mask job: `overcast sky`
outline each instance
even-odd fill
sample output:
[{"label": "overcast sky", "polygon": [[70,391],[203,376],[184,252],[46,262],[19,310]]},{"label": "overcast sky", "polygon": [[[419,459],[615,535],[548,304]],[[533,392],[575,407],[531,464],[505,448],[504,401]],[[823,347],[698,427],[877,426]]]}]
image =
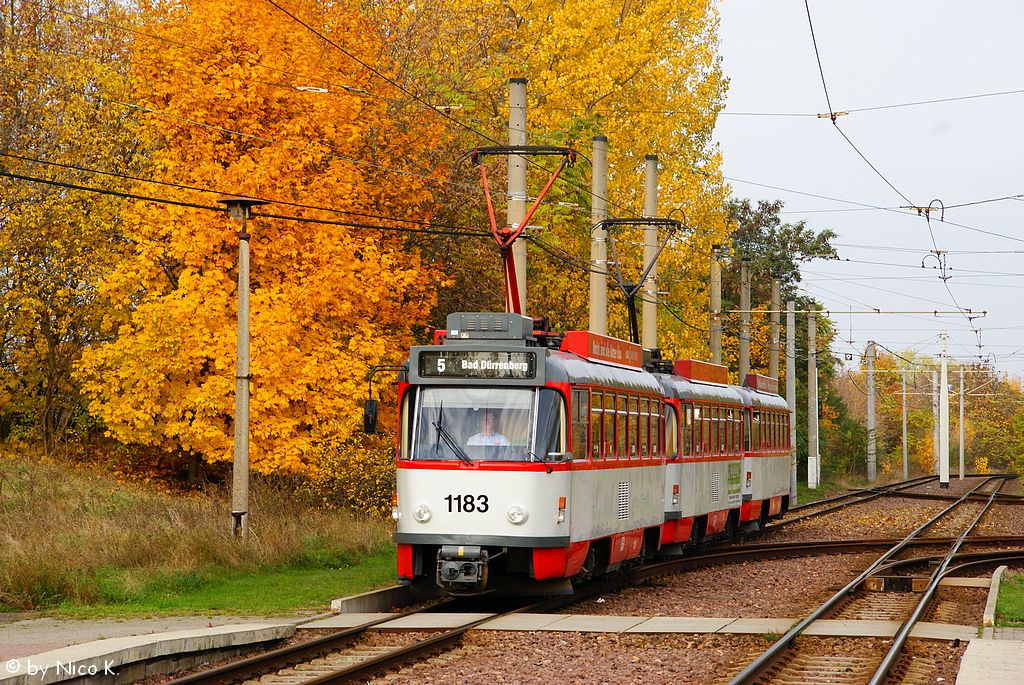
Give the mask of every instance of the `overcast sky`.
[{"label": "overcast sky", "polygon": [[[1024,89],[1024,2],[985,0],[970,3],[942,0],[841,2],[808,0],[831,109],[852,112],[837,119],[838,126],[895,190],[864,161],[830,121],[812,116],[757,116],[745,114],[814,114],[828,111],[804,3],[800,0],[724,0],[721,6],[721,50],[724,72],[730,80],[726,106],[715,133],[724,155],[724,172],[737,197],[784,200],[787,221],[806,220],[810,228],[835,230],[841,262],[816,260],[803,266],[804,289],[828,307],[841,335],[832,352],[861,354],[868,339],[894,350],[939,354],[939,332],[949,331],[949,354],[965,361],[979,357],[978,337],[964,316],[849,314],[849,310],[957,310],[987,310],[987,316],[972,321],[980,333],[982,357],[993,355],[997,368],[1019,377],[1024,369],[1024,93],[859,112],[850,110]],[[943,223],[938,209],[930,216],[934,242],[924,218],[899,206],[926,206],[936,198],[947,206]],[[935,256],[927,256],[936,247],[945,251],[949,278],[943,285]],[[952,205],[1015,195],[1022,197],[964,207]]]}]

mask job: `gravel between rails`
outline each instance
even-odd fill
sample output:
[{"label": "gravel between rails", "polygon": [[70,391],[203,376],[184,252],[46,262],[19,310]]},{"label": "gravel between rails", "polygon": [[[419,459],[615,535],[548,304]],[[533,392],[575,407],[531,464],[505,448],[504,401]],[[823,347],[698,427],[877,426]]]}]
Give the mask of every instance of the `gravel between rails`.
[{"label": "gravel between rails", "polygon": [[994,504],[979,524],[975,532],[976,535],[1024,535],[1024,505],[1006,505]]},{"label": "gravel between rails", "polygon": [[977,516],[984,505],[980,503],[965,503],[957,509],[943,517],[923,533],[923,537],[957,537],[966,529]]},{"label": "gravel between rails", "polygon": [[959,670],[962,657],[968,645],[968,641],[963,641],[955,647],[953,642],[921,640],[911,639],[907,644],[902,658],[897,666],[898,670],[904,672],[908,669],[918,669],[929,676],[927,682],[936,683],[940,682],[951,685],[955,683]]},{"label": "gravel between rails", "polygon": [[499,632],[475,631],[467,634],[460,649],[370,682],[391,684],[520,683],[529,685],[574,684],[697,684],[724,683],[771,644],[765,637],[750,635],[611,634],[601,633]]},{"label": "gravel between rails", "polygon": [[984,611],[987,601],[988,589],[940,586],[928,610],[922,620],[928,622],[978,626],[982,624]]},{"label": "gravel between rails", "polygon": [[840,589],[876,558],[878,554],[855,554],[752,561],[690,571],[655,579],[646,584],[625,589],[604,597],[588,599],[563,611],[568,613],[605,615],[730,617],[749,618],[789,618],[802,616]]},{"label": "gravel between rails", "polygon": [[948,503],[897,497],[883,497],[825,515],[797,522],[775,530],[769,526],[760,540],[764,542],[802,541],[826,539],[894,538],[905,536],[947,507]]}]

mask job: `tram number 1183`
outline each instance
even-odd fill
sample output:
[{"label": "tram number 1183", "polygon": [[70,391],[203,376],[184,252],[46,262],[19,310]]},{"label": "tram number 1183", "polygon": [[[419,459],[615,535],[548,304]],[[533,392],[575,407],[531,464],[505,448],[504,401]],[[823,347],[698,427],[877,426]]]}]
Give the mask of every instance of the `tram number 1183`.
[{"label": "tram number 1183", "polygon": [[468,494],[464,495],[449,495],[444,498],[447,503],[449,513],[484,513],[488,511],[489,507],[487,495],[477,495]]}]

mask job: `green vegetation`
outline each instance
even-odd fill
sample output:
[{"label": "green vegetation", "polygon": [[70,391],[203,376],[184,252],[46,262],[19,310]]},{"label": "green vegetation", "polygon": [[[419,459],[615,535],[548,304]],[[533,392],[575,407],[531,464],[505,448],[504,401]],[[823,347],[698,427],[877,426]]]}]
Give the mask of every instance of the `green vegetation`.
[{"label": "green vegetation", "polygon": [[230,538],[228,497],[222,490],[184,497],[121,484],[106,475],[59,464],[0,456],[0,610],[40,609],[68,615],[211,612],[276,613],[323,608],[329,599],[385,585],[394,579],[394,551],[389,520],[312,506],[315,497],[278,482],[255,479],[251,494],[251,536],[245,544]]},{"label": "green vegetation", "polygon": [[[812,490],[807,487],[806,476],[802,476],[798,483],[798,505],[802,505],[841,494],[850,489],[866,488],[871,485],[865,478],[841,475],[836,476],[824,473],[821,481],[816,489]],[[881,480],[875,484],[880,484]]]},{"label": "green vegetation", "polygon": [[1024,574],[1014,573],[1004,575],[999,591],[996,609],[996,625],[1003,627],[1024,627]]}]

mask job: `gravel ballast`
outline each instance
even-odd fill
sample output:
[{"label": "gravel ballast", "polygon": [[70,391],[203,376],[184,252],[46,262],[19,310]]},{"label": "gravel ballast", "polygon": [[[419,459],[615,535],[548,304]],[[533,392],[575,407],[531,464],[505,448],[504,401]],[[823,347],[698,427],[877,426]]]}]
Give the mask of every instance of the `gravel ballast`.
[{"label": "gravel ballast", "polygon": [[745,635],[638,635],[528,632],[495,633],[481,631],[468,633],[460,650],[371,682],[378,683],[410,684],[495,683],[612,685],[622,683],[650,685],[657,683],[720,683],[726,681],[771,644],[765,637]]},{"label": "gravel ballast", "polygon": [[782,618],[799,617],[825,600],[851,580],[878,555],[869,553],[744,562],[691,571],[657,579],[646,585],[629,588],[608,596],[591,598],[563,611],[570,613],[608,615],[736,617],[743,618]]}]

